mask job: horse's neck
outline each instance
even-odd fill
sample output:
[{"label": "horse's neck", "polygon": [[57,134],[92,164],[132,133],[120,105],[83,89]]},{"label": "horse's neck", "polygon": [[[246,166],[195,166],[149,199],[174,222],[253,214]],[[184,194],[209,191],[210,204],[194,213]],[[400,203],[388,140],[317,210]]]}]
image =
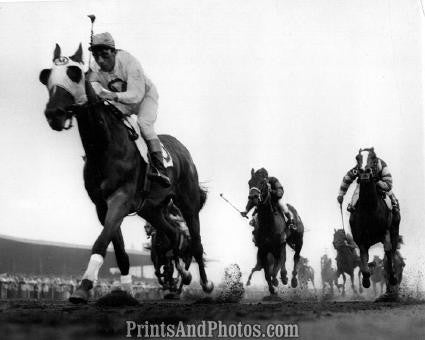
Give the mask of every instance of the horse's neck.
[{"label": "horse's neck", "polygon": [[360,184],[359,202],[359,206],[368,207],[366,208],[372,209],[376,207],[378,202],[378,195],[376,187],[376,184],[373,182],[369,182],[371,183],[366,183]]},{"label": "horse's neck", "polygon": [[106,112],[106,108],[100,105],[88,108],[86,112],[79,114],[77,118],[81,140],[87,156],[88,158],[99,157],[103,155],[108,155],[112,149],[116,149],[116,151],[123,148],[128,142],[128,137],[124,128],[119,123],[114,121],[115,117],[113,117],[111,112]]}]

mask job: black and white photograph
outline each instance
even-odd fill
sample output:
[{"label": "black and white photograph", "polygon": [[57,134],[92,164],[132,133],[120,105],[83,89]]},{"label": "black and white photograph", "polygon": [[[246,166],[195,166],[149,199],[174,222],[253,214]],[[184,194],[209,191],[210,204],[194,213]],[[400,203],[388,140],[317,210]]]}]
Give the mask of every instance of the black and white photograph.
[{"label": "black and white photograph", "polygon": [[425,105],[425,0],[70,0],[14,1],[0,1],[0,260],[0,339],[132,339],[139,338],[284,339],[425,339]]}]

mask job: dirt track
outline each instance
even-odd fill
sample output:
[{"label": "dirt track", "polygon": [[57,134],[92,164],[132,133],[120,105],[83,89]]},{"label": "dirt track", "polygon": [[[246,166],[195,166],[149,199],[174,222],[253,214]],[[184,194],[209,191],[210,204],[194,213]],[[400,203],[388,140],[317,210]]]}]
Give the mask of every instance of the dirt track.
[{"label": "dirt track", "polygon": [[99,307],[92,303],[81,306],[75,306],[65,302],[15,301],[0,301],[0,339],[97,339],[106,338],[111,339],[125,338],[126,330],[126,320],[132,320],[143,324],[146,320],[155,323],[176,324],[180,321],[187,322],[205,320],[220,320],[224,322],[269,323],[298,323],[300,336],[304,339],[314,338],[357,339],[402,338],[416,339],[425,336],[425,306],[423,302],[413,300],[395,303],[376,303],[365,301],[333,302],[307,301],[261,302],[248,301],[240,303],[216,303],[205,299],[196,301],[147,301],[136,307],[123,307],[119,308]]}]

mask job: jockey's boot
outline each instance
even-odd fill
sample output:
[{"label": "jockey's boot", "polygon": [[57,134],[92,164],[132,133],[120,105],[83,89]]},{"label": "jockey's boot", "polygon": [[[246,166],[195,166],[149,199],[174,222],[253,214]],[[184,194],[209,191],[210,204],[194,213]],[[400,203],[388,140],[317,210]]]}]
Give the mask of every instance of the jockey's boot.
[{"label": "jockey's boot", "polygon": [[153,170],[149,175],[152,179],[152,180],[156,181],[164,187],[166,188],[171,186],[171,183],[167,173],[167,171],[163,163],[163,157],[162,152],[152,152],[154,153],[150,153],[151,161],[152,159]]},{"label": "jockey's boot", "polygon": [[167,188],[171,186],[171,182],[168,176],[167,171],[164,165],[164,160],[162,152],[162,148],[159,139],[154,139],[146,141],[149,149],[149,151],[152,165],[152,169],[148,176],[154,181],[158,182],[160,184],[164,187]]},{"label": "jockey's boot", "polygon": [[285,214],[286,217],[288,222],[288,227],[291,231],[292,230],[296,231],[297,229],[297,227],[293,218],[291,214],[289,213]]}]

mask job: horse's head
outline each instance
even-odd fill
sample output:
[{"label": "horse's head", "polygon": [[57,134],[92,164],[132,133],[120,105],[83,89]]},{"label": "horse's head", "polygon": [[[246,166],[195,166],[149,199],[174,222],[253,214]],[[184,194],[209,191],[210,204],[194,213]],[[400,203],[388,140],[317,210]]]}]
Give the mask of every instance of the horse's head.
[{"label": "horse's head", "polygon": [[270,189],[268,183],[268,173],[266,169],[262,168],[256,171],[253,168],[251,171],[251,177],[248,182],[249,188],[249,192],[248,199],[251,204],[255,206],[267,200],[267,198],[270,193]]},{"label": "horse's head", "polygon": [[81,43],[75,54],[69,57],[62,56],[60,47],[57,43],[53,56],[53,64],[51,68],[42,70],[39,77],[40,82],[46,86],[49,92],[49,98],[44,112],[47,120],[51,128],[57,131],[71,128],[72,112],[70,109],[73,105],[81,105],[87,102],[87,98],[85,88],[85,78],[83,68],[84,64],[82,58],[82,48]]},{"label": "horse's head", "polygon": [[375,152],[373,147],[369,148],[360,149],[356,157],[357,165],[357,169],[359,176],[359,182],[371,182],[376,178],[378,170],[378,158]]},{"label": "horse's head", "polygon": [[335,249],[339,248],[340,246],[345,244],[346,236],[344,229],[337,229],[339,230],[334,229],[333,241],[333,245]]}]

